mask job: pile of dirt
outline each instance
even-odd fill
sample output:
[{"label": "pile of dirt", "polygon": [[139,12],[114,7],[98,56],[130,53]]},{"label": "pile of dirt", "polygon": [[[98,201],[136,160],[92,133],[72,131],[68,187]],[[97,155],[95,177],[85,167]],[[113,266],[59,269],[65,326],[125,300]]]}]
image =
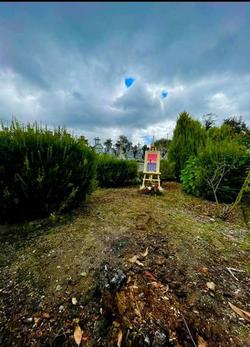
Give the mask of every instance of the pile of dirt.
[{"label": "pile of dirt", "polygon": [[[204,275],[203,281],[197,282],[192,280],[186,272],[184,267],[178,266],[178,262],[174,255],[169,252],[167,239],[161,235],[155,235],[143,240],[134,241],[134,248],[141,246],[145,251],[131,257],[124,251],[122,255],[127,261],[123,270],[112,269],[107,263],[99,276],[101,287],[101,311],[104,317],[106,316],[109,327],[103,336],[100,346],[140,346],[145,347],[150,346],[154,347],[177,346],[230,346],[247,346],[248,341],[240,342],[235,334],[230,329],[230,317],[226,317],[222,323],[220,317],[225,313],[216,305],[222,298],[220,294],[231,297],[229,288],[224,288],[225,293],[218,293],[207,286],[206,275],[209,270],[205,267],[196,269],[198,273]],[[121,288],[119,279],[124,280],[126,276],[126,281]],[[247,293],[247,280],[243,285]],[[117,281],[118,287],[111,287]],[[106,270],[109,274],[104,276]],[[102,340],[106,337],[106,341]]]},{"label": "pile of dirt", "polygon": [[[77,299],[75,303],[71,303],[74,293],[70,289],[61,295],[65,307],[60,305],[58,314],[58,301],[53,307],[53,302],[44,302],[31,316],[27,316],[21,323],[26,329],[22,331],[20,324],[20,316],[25,316],[23,311],[12,318],[12,334],[16,329],[18,333],[16,337],[11,336],[11,342],[15,341],[15,345],[55,347],[53,346],[76,346],[73,333],[77,326],[81,327],[82,336],[81,340],[82,346],[111,347],[117,346],[124,347],[144,347],[199,346],[248,346],[248,341],[239,341],[236,333],[230,327],[233,318],[226,315],[219,301],[233,296],[233,292],[225,286],[219,290],[207,286],[208,278],[212,276],[217,279],[215,274],[206,275],[214,270],[207,267],[197,268],[197,274],[193,277],[188,273],[184,265],[180,265],[175,254],[170,251],[167,238],[160,235],[148,235],[143,239],[135,235],[133,239],[125,237],[114,241],[111,248],[122,261],[117,264],[104,262],[95,273],[95,285],[84,295],[75,292]],[[247,293],[247,285],[242,274],[242,285]],[[220,320],[223,314],[225,319]]]}]

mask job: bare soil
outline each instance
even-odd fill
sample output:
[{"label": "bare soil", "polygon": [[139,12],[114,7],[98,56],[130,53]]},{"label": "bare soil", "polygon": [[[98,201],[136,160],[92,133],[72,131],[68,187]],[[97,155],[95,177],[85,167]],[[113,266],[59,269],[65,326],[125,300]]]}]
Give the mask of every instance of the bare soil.
[{"label": "bare soil", "polygon": [[249,226],[240,207],[226,222],[215,218],[215,204],[184,194],[177,183],[167,182],[163,196],[152,196],[140,194],[138,188],[102,189],[96,191],[81,208],[59,220],[43,220],[16,226],[0,226],[0,346],[77,346],[73,336],[75,327],[79,324],[83,333],[81,346],[133,347],[196,346],[250,346],[250,324],[231,309],[229,302],[246,311],[250,311],[249,289],[250,255]]}]

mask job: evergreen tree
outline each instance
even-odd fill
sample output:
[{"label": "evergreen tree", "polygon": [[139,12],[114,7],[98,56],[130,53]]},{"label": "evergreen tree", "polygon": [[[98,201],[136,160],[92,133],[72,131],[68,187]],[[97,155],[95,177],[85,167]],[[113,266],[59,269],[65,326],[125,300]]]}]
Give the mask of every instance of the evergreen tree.
[{"label": "evergreen tree", "polygon": [[215,121],[217,117],[216,115],[212,113],[208,113],[208,114],[203,115],[203,119],[205,128],[207,130],[214,126],[215,125]]},{"label": "evergreen tree", "polygon": [[164,152],[164,154],[168,152],[171,141],[171,140],[166,138],[162,138],[160,139],[155,141],[154,144],[158,151],[159,150],[160,150]]},{"label": "evergreen tree", "polygon": [[111,138],[107,139],[104,143],[104,145],[106,149],[106,151],[109,151],[112,147],[112,139]]},{"label": "evergreen tree", "polygon": [[191,155],[197,155],[200,148],[204,147],[206,139],[206,132],[204,128],[199,121],[192,119],[188,113],[185,111],[179,114],[171,143],[169,149],[169,161],[175,163],[175,173],[177,178],[179,179],[181,171],[184,167],[186,162]]},{"label": "evergreen tree", "polygon": [[231,137],[236,137],[239,143],[245,145],[250,151],[250,129],[243,120],[242,117],[236,118],[238,117],[232,117],[224,120],[223,126],[228,126],[231,130],[233,135],[235,135]]},{"label": "evergreen tree", "polygon": [[118,153],[120,149],[125,153],[132,147],[132,141],[131,143],[125,135],[120,135],[115,145],[116,149],[117,147]]},{"label": "evergreen tree", "polygon": [[86,145],[88,145],[88,139],[84,136],[83,135],[79,137],[79,140]]},{"label": "evergreen tree", "polygon": [[149,148],[145,143],[142,148],[143,152],[143,158],[145,155],[145,153]]},{"label": "evergreen tree", "polygon": [[226,124],[230,126],[233,130],[234,132],[238,134],[243,133],[247,133],[249,130],[246,124],[243,120],[242,117],[229,117],[224,120],[224,124]]}]

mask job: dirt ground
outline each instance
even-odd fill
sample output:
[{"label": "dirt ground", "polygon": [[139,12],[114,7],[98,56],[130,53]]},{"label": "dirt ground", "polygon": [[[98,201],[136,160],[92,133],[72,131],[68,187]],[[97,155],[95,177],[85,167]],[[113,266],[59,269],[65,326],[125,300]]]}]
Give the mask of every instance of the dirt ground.
[{"label": "dirt ground", "polygon": [[96,191],[85,204],[71,215],[64,216],[61,220],[44,220],[17,226],[0,226],[0,346],[77,346],[73,336],[75,328],[79,325],[82,331],[81,346],[133,347],[196,346],[250,346],[250,323],[233,311],[229,303],[249,312],[250,308],[249,292],[250,254],[249,226],[240,207],[227,222],[215,218],[215,204],[184,194],[177,183],[168,182],[164,185],[165,191],[163,196],[140,195],[137,187],[116,189],[101,189]]}]

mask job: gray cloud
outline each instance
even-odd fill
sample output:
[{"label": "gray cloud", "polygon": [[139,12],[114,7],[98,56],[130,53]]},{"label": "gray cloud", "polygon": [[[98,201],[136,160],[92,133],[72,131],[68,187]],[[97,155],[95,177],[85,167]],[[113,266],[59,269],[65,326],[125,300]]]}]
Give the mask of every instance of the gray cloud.
[{"label": "gray cloud", "polygon": [[[248,41],[250,30],[250,4],[244,4],[159,4],[147,3],[95,4],[43,4],[0,4],[0,112],[2,120],[10,120],[13,114],[22,121],[37,120],[50,125],[64,125],[78,134],[82,133],[92,137],[97,136],[114,138],[123,133],[137,141],[142,142],[142,136],[157,131],[156,136],[170,136],[179,113],[185,109],[198,119],[205,113],[213,112],[219,115],[219,121],[228,116],[241,115],[249,125],[250,119],[250,64],[249,60],[250,48]],[[137,80],[131,88],[126,89],[123,80],[128,75],[134,76]],[[169,94],[165,100],[159,99],[162,89],[168,90]]]}]

